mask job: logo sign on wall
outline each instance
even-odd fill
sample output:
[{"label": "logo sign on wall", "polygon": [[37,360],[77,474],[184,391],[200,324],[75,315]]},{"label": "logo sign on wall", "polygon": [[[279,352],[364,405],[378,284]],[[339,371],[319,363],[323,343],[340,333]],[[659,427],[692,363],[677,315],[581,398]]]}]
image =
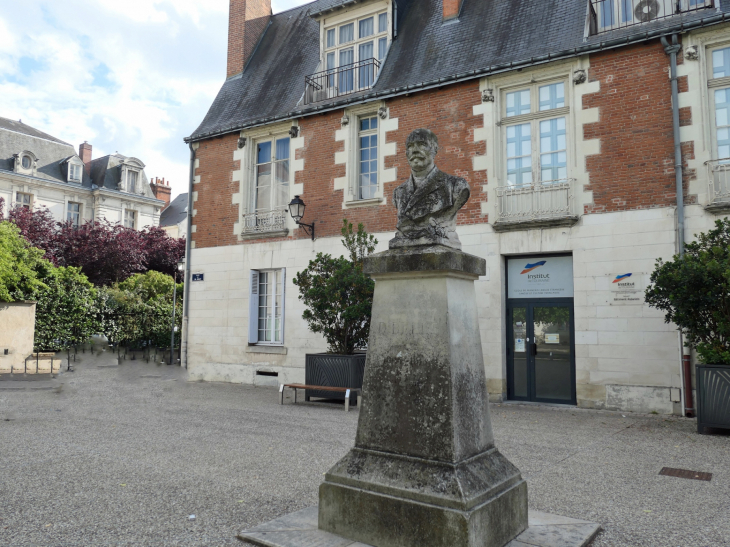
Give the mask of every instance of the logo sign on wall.
[{"label": "logo sign on wall", "polygon": [[610,303],[613,305],[619,305],[644,304],[643,294],[645,287],[646,275],[642,273],[632,272],[625,272],[617,274],[611,276],[610,291],[611,289],[611,298]]},{"label": "logo sign on wall", "polygon": [[537,257],[525,259],[509,259],[507,264],[508,272],[508,298],[569,298],[574,296],[573,279],[573,261],[571,255],[561,257]]},{"label": "logo sign on wall", "polygon": [[204,281],[204,275],[203,273],[199,273],[197,274],[192,274],[192,281],[195,282]]}]

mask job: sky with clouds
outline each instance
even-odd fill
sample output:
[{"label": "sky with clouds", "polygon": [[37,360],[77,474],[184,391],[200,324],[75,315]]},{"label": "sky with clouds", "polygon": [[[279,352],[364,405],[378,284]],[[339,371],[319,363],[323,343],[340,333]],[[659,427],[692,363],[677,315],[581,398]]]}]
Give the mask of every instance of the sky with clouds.
[{"label": "sky with clouds", "polygon": [[[148,178],[159,177],[171,181],[173,196],[187,190],[189,149],[182,140],[198,126],[225,79],[227,42],[228,0],[0,0],[0,117],[16,119],[74,145],[87,141],[92,144],[94,158],[117,152],[142,159]],[[310,0],[271,0],[274,13],[306,3]]]}]

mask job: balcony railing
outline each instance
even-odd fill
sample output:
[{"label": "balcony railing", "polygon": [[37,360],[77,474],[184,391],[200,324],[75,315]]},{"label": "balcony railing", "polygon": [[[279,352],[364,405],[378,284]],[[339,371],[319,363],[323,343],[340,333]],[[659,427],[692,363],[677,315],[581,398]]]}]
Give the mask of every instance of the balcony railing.
[{"label": "balcony railing", "polygon": [[270,211],[262,211],[251,213],[243,214],[243,226],[242,235],[255,234],[263,234],[273,232],[277,232],[286,230],[287,214],[287,207],[274,209]]},{"label": "balcony railing", "polygon": [[306,105],[328,99],[340,97],[371,88],[374,83],[380,67],[380,62],[374,58],[365,60],[331,69],[305,77],[305,90],[304,101]]},{"label": "balcony railing", "polygon": [[730,207],[730,158],[707,161],[706,164],[708,168],[709,191],[710,201],[709,206],[726,204]]},{"label": "balcony railing", "polygon": [[563,219],[572,217],[572,191],[574,179],[563,179],[517,186],[497,187],[497,193],[498,209],[497,222],[501,224]]},{"label": "balcony railing", "polygon": [[714,0],[589,0],[589,14],[590,34],[593,35],[667,18],[678,14],[689,13],[714,7]]}]

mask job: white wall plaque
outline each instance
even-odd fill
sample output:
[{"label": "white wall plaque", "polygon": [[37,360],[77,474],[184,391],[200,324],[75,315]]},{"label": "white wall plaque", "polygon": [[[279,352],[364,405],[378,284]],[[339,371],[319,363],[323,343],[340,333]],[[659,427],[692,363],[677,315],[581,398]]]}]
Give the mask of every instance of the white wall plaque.
[{"label": "white wall plaque", "polygon": [[548,257],[533,257],[508,260],[508,298],[570,298],[574,296],[573,275],[573,261],[572,256]]},{"label": "white wall plaque", "polygon": [[610,303],[613,305],[640,305],[644,303],[644,293],[646,286],[646,274],[642,272],[624,272],[610,275],[610,286],[611,294]]}]

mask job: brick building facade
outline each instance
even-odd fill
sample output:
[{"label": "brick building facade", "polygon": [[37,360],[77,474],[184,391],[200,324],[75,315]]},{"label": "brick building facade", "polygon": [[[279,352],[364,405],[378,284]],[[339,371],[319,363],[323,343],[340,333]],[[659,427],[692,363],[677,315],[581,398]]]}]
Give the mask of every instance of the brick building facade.
[{"label": "brick building facade", "polygon": [[[725,91],[730,106],[730,34],[720,2],[675,2],[649,22],[638,21],[611,0],[526,1],[518,9],[509,1],[320,0],[271,17],[267,0],[232,1],[228,78],[203,123],[189,139],[195,151],[190,271],[203,279],[192,283],[186,316],[186,358],[190,379],[252,383],[304,381],[304,354],[325,351],[324,339],[307,331],[293,278],[319,252],[342,254],[339,231],[343,218],[366,225],[384,250],[396,227],[392,191],[411,174],[403,151],[408,133],[423,126],[439,136],[438,169],[467,179],[472,196],[456,219],[464,251],[487,259],[488,274],[477,283],[482,339],[490,396],[636,411],[682,413],[682,351],[677,330],[643,302],[643,290],[657,258],[669,259],[679,248],[670,50],[660,38],[676,36],[682,49],[677,56],[685,238],[707,229],[729,209],[730,187],[722,159],[730,155]],[[304,223],[315,223],[315,241],[291,220],[285,205],[297,194],[307,205]],[[530,286],[524,273],[539,267],[561,281],[556,285]],[[253,49],[249,45],[251,28],[261,28]],[[255,13],[256,22],[245,28],[247,13]]]}]

